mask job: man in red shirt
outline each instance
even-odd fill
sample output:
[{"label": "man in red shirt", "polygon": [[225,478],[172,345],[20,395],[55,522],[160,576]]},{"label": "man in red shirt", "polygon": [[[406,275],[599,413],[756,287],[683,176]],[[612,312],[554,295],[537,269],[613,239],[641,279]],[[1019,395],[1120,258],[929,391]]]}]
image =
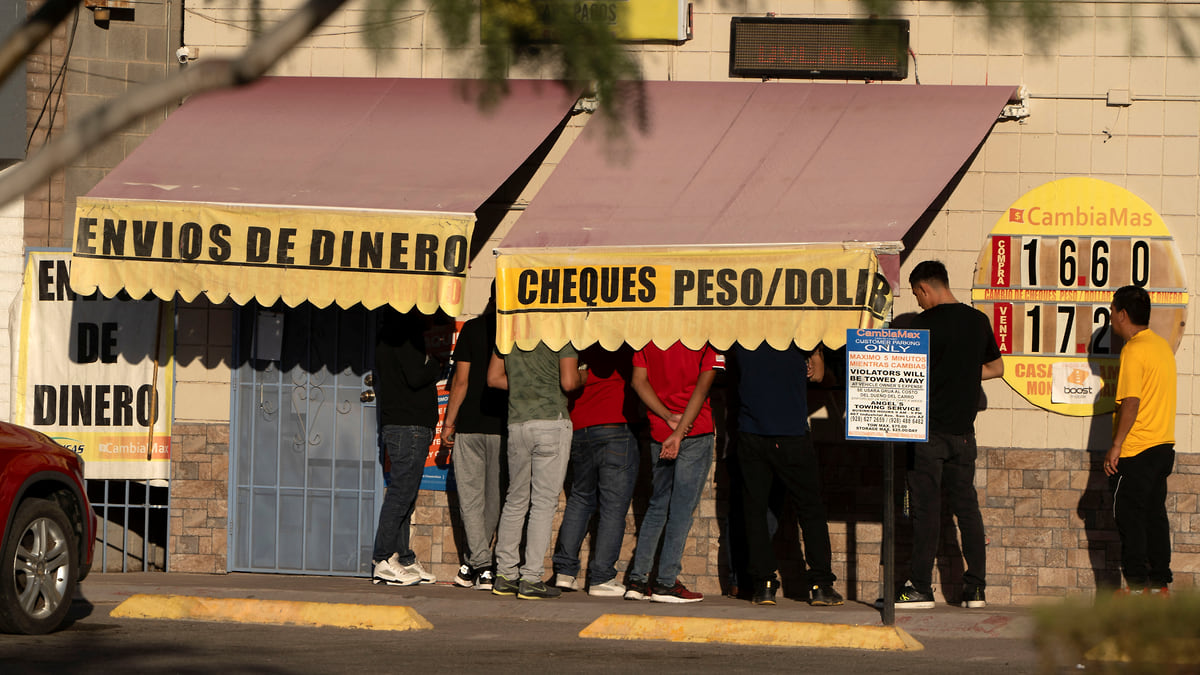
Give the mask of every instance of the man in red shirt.
[{"label": "man in red shirt", "polygon": [[571,484],[553,558],[556,586],[575,590],[580,569],[579,552],[593,515],[597,514],[597,525],[587,575],[589,595],[601,597],[621,597],[626,590],[617,577],[615,564],[619,557],[629,508],[638,472],[639,458],[637,438],[632,428],[640,418],[638,399],[630,387],[633,350],[626,345],[612,353],[595,344],[583,352],[580,361],[590,374],[580,396],[571,401],[571,416],[574,428],[570,460]]},{"label": "man in red shirt", "polygon": [[[664,351],[651,342],[634,355],[632,386],[650,412],[653,491],[640,531],[625,598],[631,601],[648,597],[654,602],[687,603],[701,601],[704,595],[689,590],[678,580],[684,546],[713,460],[714,448],[713,426],[708,394],[717,370],[724,369],[724,357],[707,344],[697,351],[677,342]],[[650,586],[648,576],[661,538],[662,546],[656,581]]]}]

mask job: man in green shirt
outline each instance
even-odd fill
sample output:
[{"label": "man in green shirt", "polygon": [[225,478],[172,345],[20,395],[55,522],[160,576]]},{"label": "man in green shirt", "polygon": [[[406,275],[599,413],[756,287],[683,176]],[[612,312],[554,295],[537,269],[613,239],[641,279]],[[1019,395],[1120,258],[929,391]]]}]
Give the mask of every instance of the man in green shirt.
[{"label": "man in green shirt", "polygon": [[[543,582],[544,560],[552,534],[553,518],[566,473],[573,430],[568,410],[566,392],[581,388],[586,377],[573,346],[568,344],[556,351],[539,342],[532,350],[525,351],[516,347],[507,355],[493,354],[488,369],[488,386],[508,390],[508,451],[509,485],[497,532],[496,554],[496,575],[492,592],[497,595],[515,595],[523,599],[557,598],[562,591]],[[523,559],[520,548],[523,533],[526,539]]]}]

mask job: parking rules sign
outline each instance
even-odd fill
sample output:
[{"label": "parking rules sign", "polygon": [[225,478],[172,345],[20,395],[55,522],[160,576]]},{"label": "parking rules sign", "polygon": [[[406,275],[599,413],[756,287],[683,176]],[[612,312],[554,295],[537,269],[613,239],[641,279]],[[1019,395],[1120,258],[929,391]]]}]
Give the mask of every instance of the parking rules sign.
[{"label": "parking rules sign", "polygon": [[929,330],[901,329],[848,329],[846,345],[847,367],[846,438],[854,440],[905,441],[926,441],[928,430],[928,380]]}]

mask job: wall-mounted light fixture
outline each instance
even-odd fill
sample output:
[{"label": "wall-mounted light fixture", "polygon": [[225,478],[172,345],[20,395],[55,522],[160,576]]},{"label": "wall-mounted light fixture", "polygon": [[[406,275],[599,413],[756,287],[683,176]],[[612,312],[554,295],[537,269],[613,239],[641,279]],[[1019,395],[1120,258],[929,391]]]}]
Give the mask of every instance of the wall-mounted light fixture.
[{"label": "wall-mounted light fixture", "polygon": [[84,0],[84,6],[92,11],[94,23],[102,28],[107,28],[110,20],[117,20],[132,21],[134,17],[134,5],[132,0]]}]

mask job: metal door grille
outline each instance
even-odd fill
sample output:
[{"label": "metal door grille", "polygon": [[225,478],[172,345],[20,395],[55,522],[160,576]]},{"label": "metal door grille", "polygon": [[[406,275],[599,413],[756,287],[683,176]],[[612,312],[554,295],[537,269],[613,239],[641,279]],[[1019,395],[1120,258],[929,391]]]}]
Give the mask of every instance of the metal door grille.
[{"label": "metal door grille", "polygon": [[[282,315],[282,340],[275,354],[254,333],[268,323],[258,321],[259,307],[250,306],[240,309],[235,350],[230,475],[230,568],[239,571],[361,576],[370,572],[374,528],[380,487],[375,408],[359,401],[373,355],[374,315],[360,307],[319,309],[306,304],[293,309],[280,305],[270,310]],[[260,351],[277,360],[259,359]]]}]

